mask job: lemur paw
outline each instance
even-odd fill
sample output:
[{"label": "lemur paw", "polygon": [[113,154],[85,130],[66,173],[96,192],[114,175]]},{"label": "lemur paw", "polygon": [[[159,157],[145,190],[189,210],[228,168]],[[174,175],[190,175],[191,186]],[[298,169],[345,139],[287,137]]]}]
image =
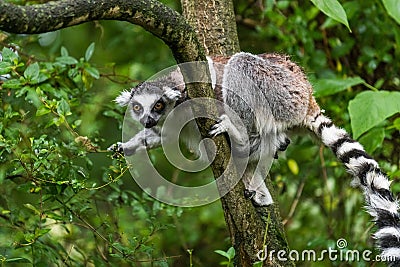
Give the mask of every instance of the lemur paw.
[{"label": "lemur paw", "polygon": [[181,96],[181,92],[179,90],[175,90],[170,88],[166,88],[164,93],[167,98],[173,101],[174,101],[178,100]]},{"label": "lemur paw", "polygon": [[[118,153],[122,154],[123,152],[123,147],[121,142],[116,142],[118,143],[114,144],[107,148],[107,151],[114,152],[114,153]],[[113,157],[115,157],[114,155]]]},{"label": "lemur paw", "polygon": [[210,132],[209,130],[209,135],[213,137],[214,137],[220,134],[228,131],[229,127],[231,127],[232,123],[229,118],[226,114],[224,114],[220,116],[216,124],[212,126]]},{"label": "lemur paw", "polygon": [[245,189],[244,192],[244,197],[247,199],[251,199],[255,196],[256,192],[257,191],[253,191],[251,190]]},{"label": "lemur paw", "polygon": [[266,195],[256,191],[254,197],[252,199],[253,205],[258,206],[267,206],[273,204],[273,201],[271,195]]}]

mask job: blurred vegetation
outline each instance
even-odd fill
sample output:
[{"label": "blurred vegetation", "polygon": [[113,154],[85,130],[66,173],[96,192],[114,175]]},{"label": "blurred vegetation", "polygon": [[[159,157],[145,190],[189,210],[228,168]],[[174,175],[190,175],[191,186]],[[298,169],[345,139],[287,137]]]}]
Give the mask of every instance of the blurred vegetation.
[{"label": "blurred vegetation", "polygon": [[[160,203],[142,193],[129,174],[124,159],[113,159],[104,149],[121,139],[121,130],[124,112],[112,102],[119,92],[174,64],[172,54],[162,42],[139,27],[121,22],[97,21],[51,33],[36,35],[14,35],[1,32],[2,60],[0,64],[0,115],[0,263],[24,266],[192,266],[217,266],[222,261],[229,266],[232,252],[219,201],[200,208],[177,208]],[[276,52],[288,54],[303,67],[314,85],[319,104],[335,122],[356,136],[394,181],[392,188],[396,195],[400,191],[399,171],[400,151],[400,123],[398,94],[400,83],[400,26],[385,7],[389,1],[341,1],[351,30],[324,14],[310,1],[241,0],[235,2],[241,50],[255,53]],[[275,164],[270,174],[279,193],[279,203],[291,248],[295,250],[336,248],[338,238],[347,239],[347,249],[368,250],[374,244],[370,236],[374,226],[363,208],[363,199],[358,190],[350,187],[350,177],[331,152],[303,133],[292,135],[292,143]],[[298,262],[298,266],[381,266],[377,263],[332,261],[320,262]],[[167,4],[177,10],[179,3],[169,0]],[[158,168],[176,171],[164,162]],[[153,156],[160,157],[162,151],[154,151]]]}]

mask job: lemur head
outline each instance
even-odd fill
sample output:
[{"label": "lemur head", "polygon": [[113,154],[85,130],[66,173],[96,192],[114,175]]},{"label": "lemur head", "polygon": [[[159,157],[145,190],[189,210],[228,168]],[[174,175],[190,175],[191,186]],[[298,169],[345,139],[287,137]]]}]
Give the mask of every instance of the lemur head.
[{"label": "lemur head", "polygon": [[142,83],[131,89],[131,91],[124,91],[114,100],[121,106],[128,106],[129,111],[133,119],[139,122],[146,128],[151,128],[155,126],[162,126],[163,123],[166,117],[175,106],[177,100],[183,97],[184,84],[182,79],[175,79],[176,72],[174,72],[169,75],[154,81],[147,81]]}]

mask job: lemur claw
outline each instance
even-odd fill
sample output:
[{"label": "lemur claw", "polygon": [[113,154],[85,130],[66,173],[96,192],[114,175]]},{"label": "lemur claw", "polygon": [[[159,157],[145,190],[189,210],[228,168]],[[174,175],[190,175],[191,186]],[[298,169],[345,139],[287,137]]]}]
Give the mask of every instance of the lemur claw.
[{"label": "lemur claw", "polygon": [[122,143],[120,142],[115,143],[117,144],[113,144],[107,148],[107,151],[118,153],[123,153],[124,151],[123,146],[122,148]]},{"label": "lemur claw", "polygon": [[278,150],[281,151],[285,151],[289,145],[291,141],[290,140],[290,139],[286,137],[284,143],[281,143],[279,146]]},{"label": "lemur claw", "polygon": [[212,126],[210,132],[209,130],[209,135],[213,137],[214,137],[222,133],[227,132],[228,128],[231,123],[227,115],[225,113],[218,118],[217,123]]}]

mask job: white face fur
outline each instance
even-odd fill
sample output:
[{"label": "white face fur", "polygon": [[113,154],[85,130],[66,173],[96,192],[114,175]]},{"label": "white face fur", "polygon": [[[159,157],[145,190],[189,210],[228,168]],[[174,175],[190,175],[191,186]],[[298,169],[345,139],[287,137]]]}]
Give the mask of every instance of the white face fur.
[{"label": "white face fur", "polygon": [[175,101],[172,101],[165,96],[165,91],[162,89],[154,87],[147,87],[142,85],[134,89],[133,93],[126,91],[122,92],[120,96],[117,97],[115,101],[121,106],[126,106],[127,104],[131,117],[135,120],[141,123],[146,128],[151,128],[155,126],[161,126],[166,116],[173,108],[175,104]]}]

